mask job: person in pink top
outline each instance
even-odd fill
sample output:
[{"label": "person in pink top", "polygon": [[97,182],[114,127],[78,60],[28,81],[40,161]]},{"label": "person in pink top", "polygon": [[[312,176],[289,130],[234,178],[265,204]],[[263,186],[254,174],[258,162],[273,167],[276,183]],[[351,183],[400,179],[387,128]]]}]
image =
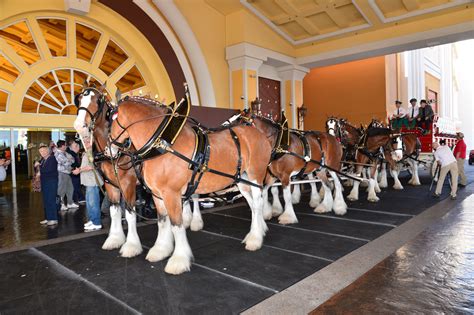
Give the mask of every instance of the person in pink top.
[{"label": "person in pink top", "polygon": [[453,153],[456,159],[458,168],[459,178],[460,176],[460,181],[459,185],[464,188],[467,184],[467,179],[464,170],[464,165],[466,157],[466,153],[467,149],[466,145],[463,139],[464,138],[464,134],[462,132],[458,132],[456,136],[457,140],[458,140],[454,149]]}]

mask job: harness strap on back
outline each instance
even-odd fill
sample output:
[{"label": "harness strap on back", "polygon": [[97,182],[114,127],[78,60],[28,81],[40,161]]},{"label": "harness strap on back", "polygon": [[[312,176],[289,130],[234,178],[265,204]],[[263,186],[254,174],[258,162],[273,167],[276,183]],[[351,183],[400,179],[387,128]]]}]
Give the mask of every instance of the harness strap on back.
[{"label": "harness strap on back", "polygon": [[237,135],[233,129],[231,128],[229,128],[229,133],[230,133],[236,147],[238,155],[237,165],[236,172],[234,176],[235,180],[235,182],[236,184],[241,177],[242,155],[241,157],[241,147],[239,139]]}]

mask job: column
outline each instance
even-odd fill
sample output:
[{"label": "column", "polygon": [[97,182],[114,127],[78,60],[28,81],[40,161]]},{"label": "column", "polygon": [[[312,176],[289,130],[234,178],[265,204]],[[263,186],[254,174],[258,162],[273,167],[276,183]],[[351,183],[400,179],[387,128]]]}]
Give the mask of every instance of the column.
[{"label": "column", "polygon": [[10,128],[10,142],[11,160],[11,164],[10,164],[12,176],[12,188],[16,188],[16,161],[15,148],[14,129],[12,128]]},{"label": "column", "polygon": [[309,71],[310,70],[299,66],[292,65],[283,67],[277,69],[279,75],[282,79],[282,98],[281,96],[282,103],[281,107],[287,117],[290,128],[297,128],[298,124],[297,123],[297,108],[303,104],[303,84],[302,80]]},{"label": "column", "polygon": [[229,65],[230,85],[230,104],[231,108],[242,110],[249,107],[251,102],[258,96],[258,69],[263,64],[263,60],[247,56],[244,56],[228,60]]}]

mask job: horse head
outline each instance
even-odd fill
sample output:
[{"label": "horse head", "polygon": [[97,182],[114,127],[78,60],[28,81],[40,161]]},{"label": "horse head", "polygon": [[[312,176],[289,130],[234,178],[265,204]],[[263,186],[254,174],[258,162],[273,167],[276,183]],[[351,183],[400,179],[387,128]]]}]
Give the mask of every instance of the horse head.
[{"label": "horse head", "polygon": [[338,132],[340,128],[340,126],[339,119],[333,116],[330,116],[326,121],[326,131],[331,135],[337,137]]},{"label": "horse head", "polygon": [[75,96],[74,101],[77,108],[77,115],[76,119],[74,123],[74,127],[79,134],[80,134],[86,131],[91,132],[94,128],[95,122],[100,115],[103,111],[105,106],[110,106],[106,98],[105,84],[97,88],[93,85],[89,85],[86,80],[83,90],[79,94]]}]

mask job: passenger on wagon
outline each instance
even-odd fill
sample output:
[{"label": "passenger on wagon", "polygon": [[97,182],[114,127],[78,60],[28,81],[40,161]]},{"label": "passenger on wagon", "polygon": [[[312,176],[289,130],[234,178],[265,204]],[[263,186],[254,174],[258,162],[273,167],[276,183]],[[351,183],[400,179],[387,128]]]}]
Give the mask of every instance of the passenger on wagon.
[{"label": "passenger on wagon", "polygon": [[408,105],[407,115],[408,125],[410,129],[412,129],[416,126],[416,122],[419,111],[420,106],[417,103],[417,99],[415,98],[413,98],[409,100],[410,104],[411,105]]},{"label": "passenger on wagon", "polygon": [[393,113],[391,119],[392,124],[392,128],[396,129],[400,129],[403,125],[404,126],[408,127],[408,122],[406,118],[407,112],[406,114],[406,110],[402,107],[401,108],[402,102],[398,100],[396,100],[395,103],[396,108]]},{"label": "passenger on wagon", "polygon": [[457,190],[458,184],[458,170],[456,158],[455,158],[453,153],[450,149],[446,144],[446,141],[442,139],[439,144],[436,142],[433,143],[433,148],[435,151],[434,156],[438,165],[441,167],[434,197],[438,198],[441,194],[445,179],[448,172],[450,173],[451,177],[451,199],[456,199]]},{"label": "passenger on wagon", "polygon": [[454,149],[453,153],[457,161],[458,170],[460,179],[459,185],[464,188],[467,184],[467,179],[464,171],[464,167],[466,156],[466,150],[467,148],[465,143],[463,139],[464,135],[461,131],[456,134],[457,141],[458,140]]},{"label": "passenger on wagon", "polygon": [[58,221],[56,197],[58,189],[58,164],[54,154],[48,146],[48,145],[41,143],[39,146],[39,152],[41,156],[40,162],[35,162],[35,167],[39,166],[38,176],[40,177],[41,185],[41,190],[43,201],[45,216],[45,220],[41,221],[40,224],[51,226],[57,225]]},{"label": "passenger on wagon", "polygon": [[426,134],[431,132],[431,126],[433,121],[434,113],[430,105],[428,104],[427,104],[426,100],[421,100],[420,103],[419,113],[417,117],[417,126],[423,128],[425,132],[423,133]]}]

